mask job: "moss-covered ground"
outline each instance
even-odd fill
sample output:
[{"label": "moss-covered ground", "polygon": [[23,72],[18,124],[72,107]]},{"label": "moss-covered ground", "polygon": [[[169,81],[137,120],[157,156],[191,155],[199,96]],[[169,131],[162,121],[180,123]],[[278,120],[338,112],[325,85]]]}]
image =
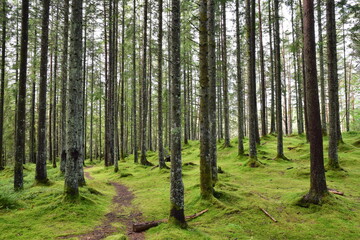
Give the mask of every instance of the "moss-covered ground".
[{"label": "moss-covered ground", "polygon": [[[344,143],[339,148],[340,165],[346,171],[327,171],[326,175],[328,187],[343,192],[344,196],[332,195],[320,206],[301,207],[295,204],[309,189],[309,146],[306,142],[305,137],[296,135],[284,138],[285,155],[292,161],[274,160],[276,153],[276,137],[270,136],[263,138],[258,149],[258,158],[263,163],[261,167],[251,168],[244,165],[249,158],[237,156],[236,140],[231,141],[234,147],[223,149],[219,142],[218,157],[218,164],[225,173],[219,174],[219,181],[216,185],[216,198],[210,201],[203,201],[199,196],[199,143],[194,141],[183,147],[183,163],[195,163],[183,166],[183,177],[185,189],[185,214],[190,215],[205,209],[210,209],[207,213],[189,222],[189,227],[185,230],[166,224],[162,224],[147,231],[145,235],[146,239],[360,239],[360,132],[343,133]],[[104,168],[102,162],[95,162],[94,167],[86,169],[94,179],[86,181],[88,186],[81,188],[81,200],[77,203],[69,203],[63,200],[63,178],[58,169],[48,168],[51,186],[34,186],[34,164],[25,164],[25,186],[22,192],[13,192],[13,174],[11,168],[0,172],[0,239],[56,239],[62,236],[87,233],[102,221],[104,214],[110,211],[112,198],[116,191],[108,182],[113,181],[126,185],[135,195],[133,203],[143,214],[144,221],[148,221],[166,218],[169,212],[169,171],[135,164],[131,155],[125,161],[119,163],[120,173],[114,173],[113,168]],[[157,154],[149,151],[148,160],[157,165]],[[121,232],[122,227],[118,225],[119,233],[108,239],[123,239],[125,232]],[[279,222],[274,222],[259,209],[264,209]],[[325,164],[327,163],[327,138],[324,138]],[[102,195],[96,194],[98,190]]]}]

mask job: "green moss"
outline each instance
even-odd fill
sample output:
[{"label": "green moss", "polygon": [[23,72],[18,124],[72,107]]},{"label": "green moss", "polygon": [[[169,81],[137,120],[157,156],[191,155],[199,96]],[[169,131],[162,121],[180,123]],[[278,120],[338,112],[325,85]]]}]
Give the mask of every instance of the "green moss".
[{"label": "green moss", "polygon": [[[326,171],[327,187],[343,192],[344,196],[334,195],[324,198],[321,206],[310,204],[306,209],[295,204],[309,190],[310,182],[309,178],[310,170],[309,147],[304,136],[293,135],[289,137],[284,137],[284,154],[293,161],[274,161],[276,154],[276,139],[272,134],[262,138],[257,157],[266,167],[250,168],[245,166],[249,158],[245,156],[237,156],[237,147],[218,149],[218,163],[223,171],[215,187],[215,197],[207,201],[200,198],[199,155],[199,141],[190,141],[183,149],[183,179],[185,190],[185,215],[189,216],[208,208],[206,213],[188,222],[188,228],[184,229],[164,223],[145,232],[146,239],[299,239],[340,239],[360,239],[359,223],[360,219],[360,166],[359,162],[360,150],[353,143],[360,140],[360,134],[355,132],[343,133],[344,142],[351,144],[350,148],[346,146],[339,151],[340,165],[347,171]],[[98,225],[111,207],[111,201],[115,191],[110,182],[118,182],[126,185],[135,195],[133,202],[134,207],[142,212],[143,222],[168,218],[170,211],[169,191],[170,171],[166,169],[153,169],[133,163],[133,156],[129,155],[124,162],[119,163],[120,173],[114,173],[113,167],[103,168],[103,163],[94,159],[94,167],[85,169],[95,179],[87,181],[87,186],[80,189],[80,200],[75,203],[63,202],[63,178],[57,169],[48,168],[48,178],[54,183],[50,186],[34,186],[34,165],[28,163],[24,172],[24,191],[15,193],[12,189],[12,169],[6,169],[0,173],[0,203],[6,203],[6,207],[0,209],[0,225],[1,239],[55,239],[60,236],[87,233]],[[106,239],[126,239],[124,228],[117,227],[120,231]],[[148,152],[148,161],[157,164],[157,153]],[[279,222],[275,223],[258,208],[263,208]],[[244,139],[245,152],[248,152],[248,140]],[[324,137],[324,150],[329,142]],[[124,214],[129,214],[130,209],[126,208]],[[230,144],[237,146],[234,139]],[[324,156],[328,156],[325,149]],[[102,194],[95,194],[96,190]]]}]

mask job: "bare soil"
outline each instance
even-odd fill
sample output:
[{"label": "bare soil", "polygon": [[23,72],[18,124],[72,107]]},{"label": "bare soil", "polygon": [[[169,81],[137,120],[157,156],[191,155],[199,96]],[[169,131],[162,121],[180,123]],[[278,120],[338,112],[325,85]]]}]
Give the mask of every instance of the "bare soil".
[{"label": "bare soil", "polygon": [[[82,240],[94,240],[103,239],[111,235],[118,233],[125,232],[129,239],[134,240],[141,240],[145,239],[144,233],[136,233],[132,231],[133,222],[138,222],[143,219],[141,219],[142,213],[138,211],[136,207],[132,205],[132,201],[134,197],[133,193],[124,185],[114,182],[109,182],[114,186],[116,191],[116,195],[112,198],[112,210],[103,217],[105,217],[101,224],[95,227],[94,230],[88,233],[80,235],[69,235],[63,238],[77,237]],[[85,177],[90,180],[95,179],[89,174],[91,173],[85,171]],[[114,223],[120,223],[125,226],[119,229],[113,226]]]}]

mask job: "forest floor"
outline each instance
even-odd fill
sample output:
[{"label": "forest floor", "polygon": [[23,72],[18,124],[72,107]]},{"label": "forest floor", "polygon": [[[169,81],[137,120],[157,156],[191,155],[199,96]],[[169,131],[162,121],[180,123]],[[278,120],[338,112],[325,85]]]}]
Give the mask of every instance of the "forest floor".
[{"label": "forest floor", "polygon": [[[181,229],[165,223],[149,230],[139,239],[206,239],[360,239],[360,133],[350,132],[343,135],[345,143],[340,145],[339,150],[340,164],[346,171],[326,171],[327,187],[343,192],[344,196],[331,194],[321,206],[312,205],[306,208],[297,205],[298,200],[308,191],[310,171],[309,162],[309,146],[304,136],[293,135],[284,138],[285,155],[292,161],[275,160],[276,152],[276,137],[271,135],[263,138],[258,148],[258,156],[263,165],[257,169],[245,166],[247,156],[237,157],[237,139],[231,142],[233,147],[224,149],[218,144],[218,164],[224,172],[219,175],[219,182],[215,185],[216,197],[209,201],[205,201],[200,198],[199,180],[199,142],[193,141],[183,147],[183,178],[185,189],[185,214],[190,215],[209,208],[209,211],[190,222],[188,229]],[[129,156],[119,164],[119,172],[115,174],[112,167],[104,168],[103,162],[95,161],[92,168],[86,168],[87,186],[80,188],[81,200],[75,204],[63,201],[63,178],[58,169],[47,167],[51,186],[34,185],[34,164],[25,164],[25,186],[22,192],[12,191],[13,171],[9,167],[0,173],[0,239],[57,239],[67,237],[78,239],[93,233],[101,226],[107,225],[116,230],[104,239],[111,240],[138,238],[131,235],[129,228],[130,221],[150,221],[166,218],[169,213],[169,184],[170,174],[169,170],[162,170],[133,163],[133,157]],[[148,160],[157,165],[157,152],[148,152]],[[325,165],[327,162],[327,138],[324,138]],[[265,209],[277,222],[273,221],[260,210]],[[106,223],[108,213],[114,214],[110,224]],[[114,201],[117,197],[126,201],[118,204]],[[248,143],[245,139],[246,152]]]}]

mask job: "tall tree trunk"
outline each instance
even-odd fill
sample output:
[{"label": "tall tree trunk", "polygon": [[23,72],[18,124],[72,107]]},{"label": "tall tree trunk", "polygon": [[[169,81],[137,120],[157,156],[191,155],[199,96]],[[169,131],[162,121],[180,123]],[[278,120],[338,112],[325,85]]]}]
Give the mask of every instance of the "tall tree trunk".
[{"label": "tall tree trunk", "polygon": [[207,14],[207,0],[200,1],[200,17],[199,15],[200,22],[199,29],[200,45],[199,43],[200,51],[199,59],[200,69],[200,76],[199,80],[200,84],[200,182],[201,196],[206,199],[210,199],[213,194],[211,161],[209,151],[210,153],[210,142],[209,119],[209,86],[208,63],[208,40],[207,21],[208,23]]},{"label": "tall tree trunk", "polygon": [[265,78],[264,59],[263,41],[262,34],[262,25],[261,8],[261,4],[260,0],[258,0],[258,5],[259,13],[258,18],[259,16],[259,30],[260,50],[260,59],[261,79],[261,123],[262,133],[261,131],[262,136],[268,135],[267,134],[266,115],[266,91]]},{"label": "tall tree trunk", "polygon": [[61,106],[62,104],[61,110],[62,114],[61,125],[61,158],[60,169],[62,173],[65,173],[65,168],[67,156],[66,149],[67,149],[66,144],[67,142],[66,137],[67,139],[66,113],[67,105],[66,105],[68,77],[68,50],[69,28],[69,0],[64,0],[64,18],[63,41],[63,47],[61,65],[62,65],[61,74],[62,83],[61,98]]},{"label": "tall tree trunk", "polygon": [[122,3],[122,31],[121,56],[121,89],[120,110],[120,145],[121,143],[120,150],[120,158],[122,161],[125,157],[125,139],[124,135],[125,135],[124,127],[125,121],[124,122],[125,114],[125,85],[125,69],[124,71],[125,63],[125,34],[125,0],[123,0]]},{"label": "tall tree trunk", "polygon": [[282,106],[282,98],[281,85],[282,87],[281,80],[281,72],[282,64],[281,66],[280,48],[279,15],[279,0],[274,0],[275,25],[275,30],[274,28],[275,34],[275,40],[274,38],[275,46],[275,58],[276,66],[275,70],[276,88],[276,107],[277,141],[277,157],[275,158],[283,159],[287,159],[284,155],[283,148],[283,139]]},{"label": "tall tree trunk", "polygon": [[82,68],[82,43],[82,0],[73,0],[71,4],[72,15],[71,16],[71,27],[70,48],[70,52],[68,92],[67,113],[67,155],[65,177],[65,193],[68,198],[77,198],[79,194],[78,185],[79,187],[78,178],[79,165],[82,164],[82,157],[83,136],[78,133],[82,133],[82,126],[83,118],[82,103],[83,99]]},{"label": "tall tree trunk", "polygon": [[243,101],[244,89],[242,77],[241,60],[241,52],[240,31],[240,19],[239,4],[239,0],[236,0],[236,54],[237,60],[236,58],[237,64],[237,90],[238,112],[238,155],[242,155],[244,154],[244,150],[243,139],[244,138],[243,127],[244,118],[243,113],[244,104]]},{"label": "tall tree trunk", "polygon": [[268,2],[268,10],[269,34],[270,54],[270,64],[271,92],[271,106],[270,133],[275,133],[275,96],[274,75],[274,70],[273,43],[272,44],[273,36],[272,30],[273,26],[273,16],[272,12],[271,3],[273,1],[269,1],[271,2]]},{"label": "tall tree trunk", "polygon": [[47,80],[47,75],[48,53],[48,43],[49,21],[49,16],[50,0],[44,0],[43,3],[42,28],[41,43],[41,54],[40,73],[39,96],[39,102],[38,133],[38,152],[36,166],[36,173],[35,178],[37,182],[44,183],[48,181],[47,177],[46,162],[47,155],[46,152],[46,102]]},{"label": "tall tree trunk", "polygon": [[310,178],[310,189],[308,194],[303,197],[302,202],[309,203],[320,204],[322,199],[327,193],[327,189],[325,177],[325,172],[323,158],[323,145],[321,127],[320,111],[318,95],[318,88],[316,66],[315,38],[314,21],[314,9],[313,0],[304,0],[304,46],[305,78],[307,82],[305,91],[307,92],[307,104],[308,117],[312,120],[308,130],[310,143],[310,169],[311,173]]},{"label": "tall tree trunk", "polygon": [[[308,132],[308,125],[309,119],[307,115],[307,93],[308,92],[304,91],[304,112],[305,124],[305,128],[306,138],[309,143]],[[302,48],[301,55],[302,68],[303,78],[303,89],[306,89],[306,78],[305,73],[304,52],[304,48]],[[304,30],[303,23],[303,10],[300,6],[300,14],[301,32],[301,38],[303,42],[304,35],[303,28]],[[299,0],[299,5],[302,6],[302,0]],[[298,88],[301,89],[301,87]]]},{"label": "tall tree trunk", "polygon": [[208,64],[209,86],[209,116],[210,138],[210,158],[212,171],[212,175],[211,173],[213,183],[216,183],[218,179],[217,172],[218,174],[217,163],[217,157],[216,134],[216,57],[215,50],[216,46],[215,39],[215,0],[208,0],[207,4],[208,30]]},{"label": "tall tree trunk", "polygon": [[147,35],[148,7],[148,0],[145,0],[144,11],[144,23],[143,46],[142,73],[142,82],[141,89],[142,105],[141,126],[141,157],[140,161],[142,165],[151,165],[151,163],[147,161],[146,156],[146,136],[147,128],[146,130],[147,122],[147,111],[148,107],[147,88],[147,80],[148,82],[147,75],[147,43],[148,45],[147,39]]},{"label": "tall tree trunk", "polygon": [[1,71],[0,100],[0,170],[3,170],[5,166],[3,154],[4,149],[3,144],[3,137],[4,115],[4,102],[5,98],[4,97],[5,79],[6,55],[6,25],[7,15],[6,4],[6,0],[3,0],[2,3],[2,34],[2,45],[1,66]]},{"label": "tall tree trunk", "polygon": [[95,28],[94,26],[92,30],[91,53],[91,81],[90,92],[91,90],[90,97],[90,162],[93,162],[93,126],[94,98],[94,68],[95,60],[94,62],[95,54],[95,38],[94,36],[95,32]]},{"label": "tall tree trunk", "polygon": [[250,0],[246,0],[246,31],[248,50],[247,48],[248,60],[248,100],[249,122],[249,160],[247,164],[251,167],[256,167],[260,164],[257,159],[256,134],[257,129],[256,128],[257,121],[256,114],[256,104],[254,100],[255,99],[256,89],[255,80],[256,82],[255,67],[255,25],[254,27],[255,21],[255,6],[254,1],[250,2]]},{"label": "tall tree trunk", "polygon": [[338,117],[339,113],[338,94],[338,75],[337,70],[336,35],[335,8],[334,0],[326,0],[326,14],[327,22],[326,26],[327,32],[327,45],[328,79],[328,84],[329,106],[329,142],[328,159],[329,157],[328,167],[335,170],[340,168],[338,157],[338,144],[339,136],[338,134],[339,130]]},{"label": "tall tree trunk", "polygon": [[137,136],[137,116],[136,112],[137,108],[136,99],[136,0],[134,0],[133,3],[133,41],[132,39],[133,49],[132,62],[133,66],[132,87],[132,105],[133,103],[132,110],[133,131],[133,146],[134,162],[138,164],[138,157]]},{"label": "tall tree trunk", "polygon": [[319,0],[317,2],[317,15],[318,31],[319,59],[320,76],[321,96],[321,108],[322,128],[322,132],[323,136],[327,136],[326,112],[325,93],[325,87],[324,66],[324,55],[323,46],[322,25],[322,9],[321,11],[322,2],[323,1]]},{"label": "tall tree trunk", "polygon": [[52,126],[49,127],[52,128],[53,136],[53,141],[52,139],[53,145],[53,150],[52,157],[53,155],[52,164],[53,168],[57,168],[56,160],[57,146],[58,146],[56,130],[56,124],[57,120],[56,118],[57,114],[57,110],[56,106],[57,102],[57,77],[58,57],[58,34],[59,14],[59,3],[57,3],[56,9],[56,13],[55,34],[55,46],[54,53],[54,65],[53,92],[53,110],[52,114],[53,122]]},{"label": "tall tree trunk", "polygon": [[348,90],[347,73],[346,54],[346,44],[345,25],[345,21],[344,19],[342,23],[343,27],[342,31],[343,39],[343,56],[344,74],[344,79],[345,103],[345,121],[346,131],[349,132],[350,130],[349,112],[348,95]]},{"label": "tall tree trunk", "polygon": [[33,66],[32,81],[32,85],[31,106],[31,111],[30,116],[31,114],[29,140],[30,138],[29,145],[29,162],[34,163],[36,163],[36,157],[35,148],[36,144],[35,135],[35,107],[36,99],[35,101],[36,95],[36,81],[37,75],[36,77],[37,59],[37,30],[35,27],[35,37],[33,57],[33,63],[32,68]]},{"label": "tall tree trunk", "polygon": [[229,89],[228,85],[227,54],[227,47],[226,20],[226,10],[225,1],[221,1],[222,11],[222,25],[223,23],[222,32],[223,36],[222,40],[223,46],[223,65],[222,63],[223,69],[223,81],[224,113],[224,133],[225,138],[224,147],[230,147],[230,136],[229,115],[229,104],[228,89]]},{"label": "tall tree trunk", "polygon": [[159,0],[158,4],[159,24],[158,29],[159,27],[158,38],[158,146],[159,156],[158,154],[159,162],[159,168],[166,168],[166,166],[164,156],[163,135],[163,105],[162,107],[163,102],[162,89],[163,85],[162,80],[162,64],[163,52],[162,48],[163,40],[163,27],[162,23],[163,15],[163,0]]},{"label": "tall tree trunk", "polygon": [[14,189],[19,190],[23,189],[23,161],[25,157],[25,102],[26,94],[27,62],[28,40],[28,27],[29,5],[29,0],[22,0],[22,22],[21,39],[20,62],[20,75],[18,85],[18,97],[16,115],[17,116],[16,123],[15,163],[14,170]]},{"label": "tall tree trunk", "polygon": [[170,222],[185,228],[186,224],[184,214],[184,188],[182,178],[181,144],[181,95],[180,60],[180,0],[172,0],[171,10],[172,14],[171,31],[171,36],[172,42],[171,46],[172,58],[171,57],[172,67],[171,102],[172,127],[171,131],[172,135],[171,144],[171,178],[170,201]]}]

